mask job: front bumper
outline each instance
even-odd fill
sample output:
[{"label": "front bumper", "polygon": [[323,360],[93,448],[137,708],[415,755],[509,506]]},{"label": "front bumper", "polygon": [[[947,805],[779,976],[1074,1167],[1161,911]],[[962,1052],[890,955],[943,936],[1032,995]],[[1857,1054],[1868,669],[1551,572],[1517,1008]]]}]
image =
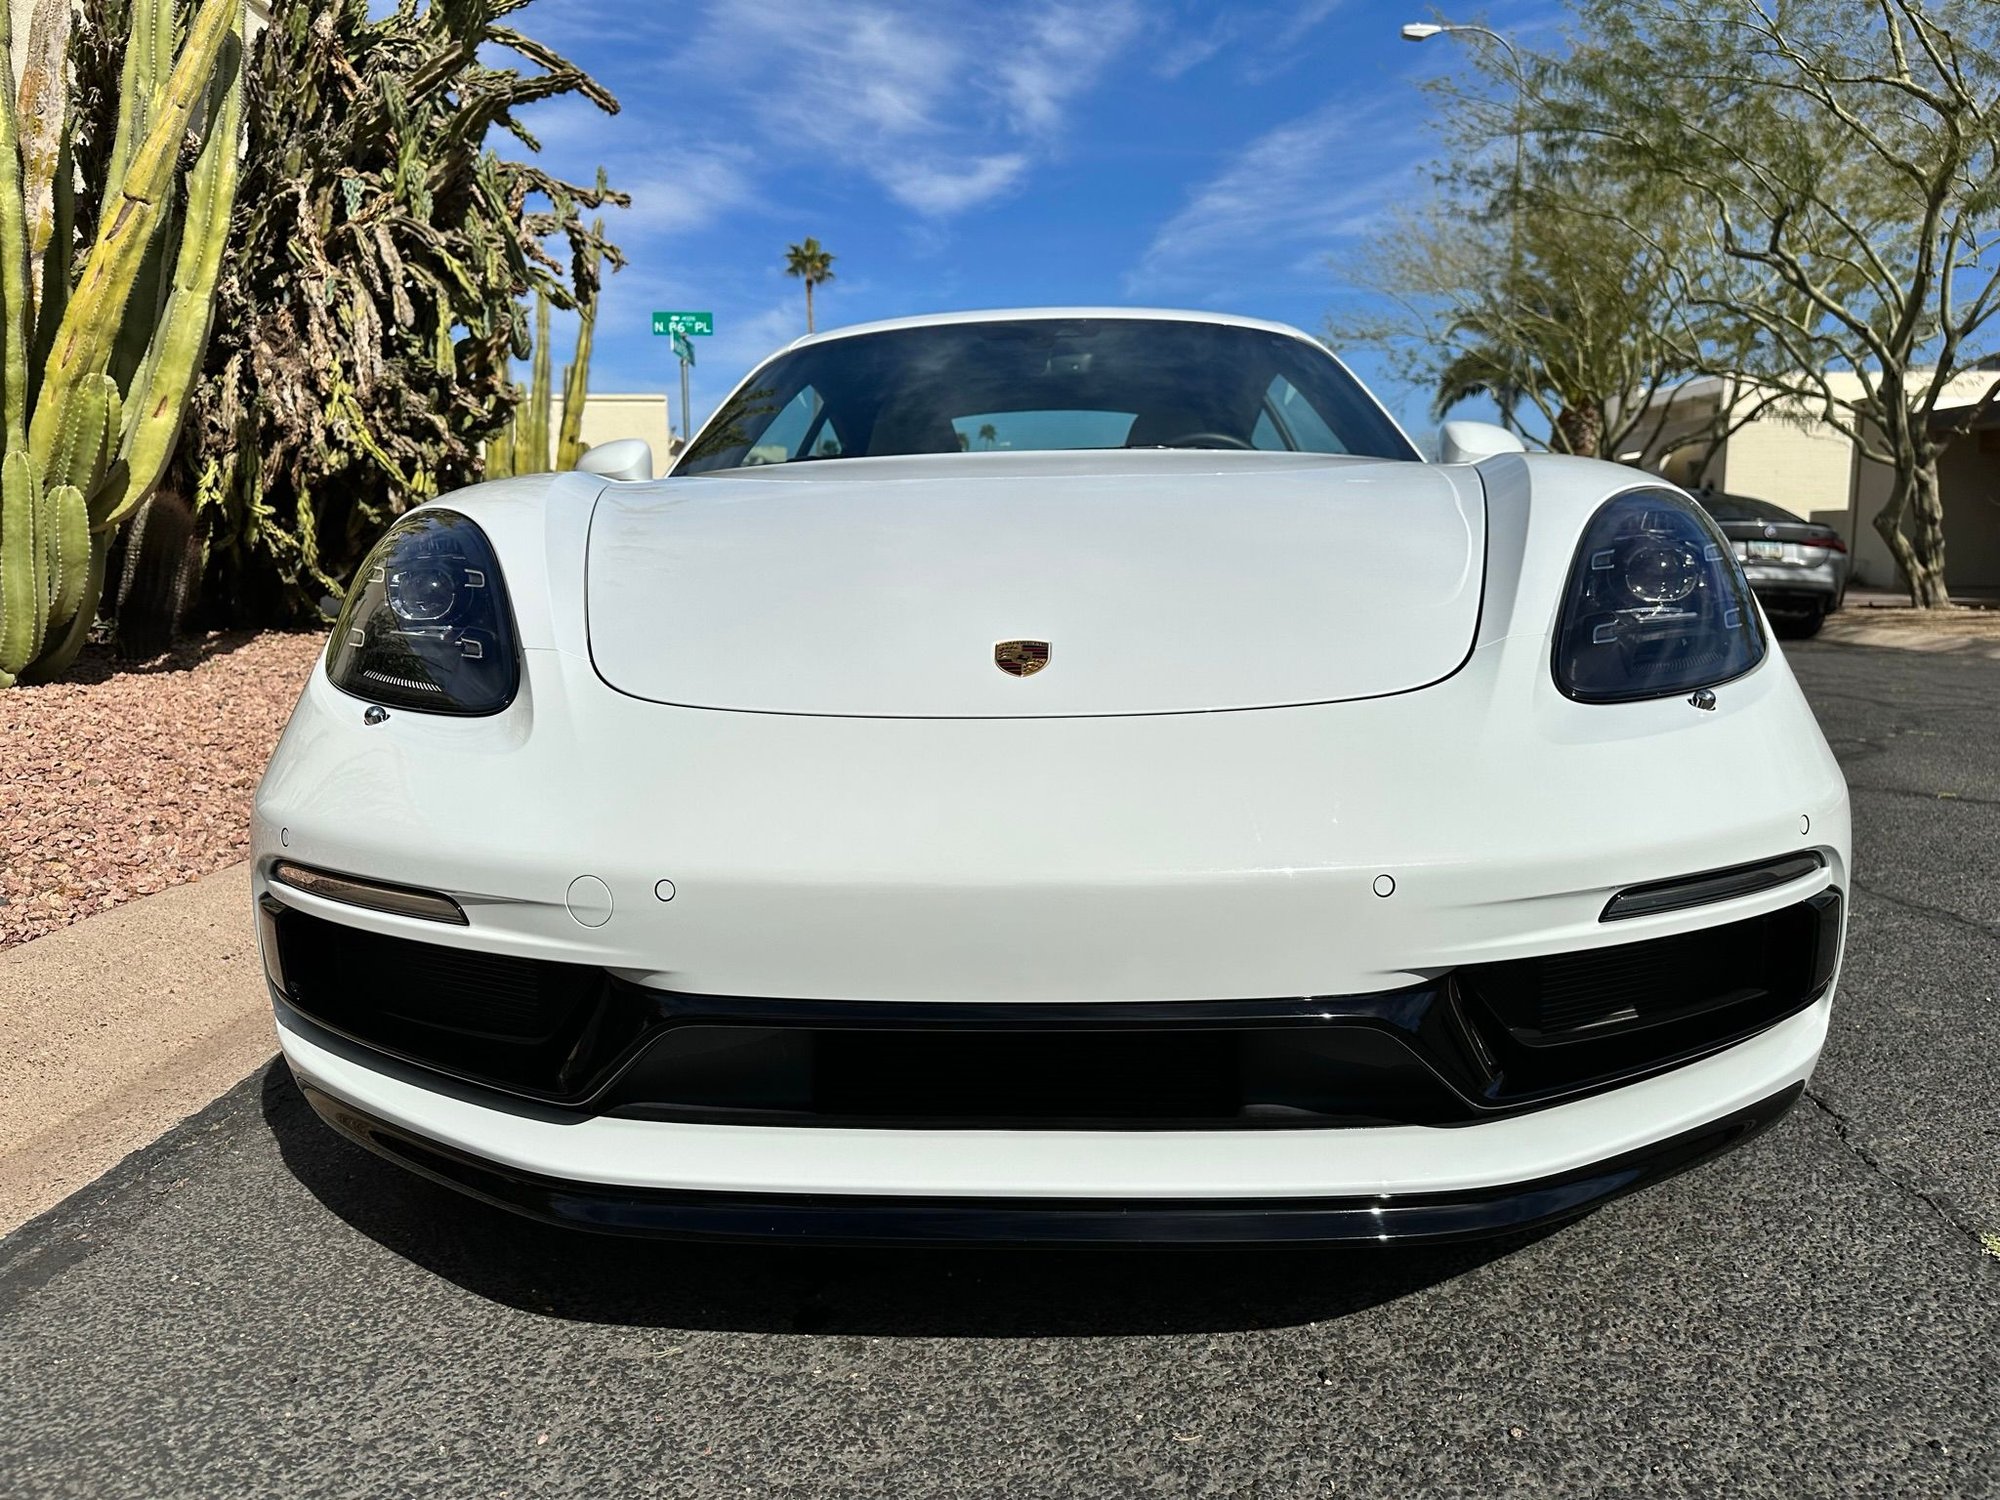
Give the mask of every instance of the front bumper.
[{"label": "front bumper", "polygon": [[490,720],[398,712],[378,726],[316,671],[258,792],[253,831],[257,891],[275,859],[448,893],[469,917],[462,929],[298,899],[301,908],[376,931],[490,953],[611,968],[639,984],[696,994],[928,1002],[1115,1002],[1371,993],[1422,982],[1459,965],[1500,962],[1691,929],[1796,898],[1748,899],[1713,914],[1669,914],[1611,928],[1599,916],[1621,887],[1806,850],[1826,855],[1831,885],[1846,885],[1848,795],[1809,709],[1780,659],[1719,690],[1708,713],[1677,697],[1609,707],[1571,703],[1551,685],[1547,637],[1521,635],[1480,646],[1456,677],[1418,694],[1304,708],[1120,719],[892,721],[713,712],[644,703],[608,691],[580,657],[529,650],[520,700]]},{"label": "front bumper", "polygon": [[1782,1117],[1804,1090],[1797,1082],[1743,1108],[1642,1148],[1553,1176],[1501,1186],[1415,1194],[1273,1199],[986,1198],[696,1192],[625,1187],[546,1177],[446,1147],[348,1104],[309,1082],[303,1092],[319,1115],[342,1134],[407,1169],[491,1204],[555,1225],[616,1234],[733,1242],[898,1245],[913,1243],[1209,1247],[1277,1243],[1423,1243],[1478,1238],[1563,1223],[1613,1199],[1662,1181],[1749,1140]]},{"label": "front bumper", "polygon": [[334,1125],[395,1160],[462,1189],[536,1216],[621,1232],[750,1233],[766,1237],[1118,1238],[1157,1242],[1226,1242],[1232,1237],[1381,1238],[1355,1216],[1407,1205],[1425,1212],[1393,1217],[1396,1236],[1467,1236],[1568,1216],[1699,1159],[1739,1138],[1744,1118],[1769,1119],[1808,1080],[1827,1031],[1830,1001],[1826,1000],[1714,1055],[1591,1097],[1462,1127],[1396,1126],[1270,1130],[872,1129],[676,1122],[568,1112],[451,1080],[359,1047],[280,1007],[278,1037],[300,1086]]},{"label": "front bumper", "polygon": [[[1142,1005],[1396,993],[1470,967],[1529,962],[1760,917],[1847,882],[1846,788],[1781,658],[1720,689],[1710,712],[1677,698],[1604,708],[1569,703],[1550,686],[1545,633],[1491,639],[1447,683],[1397,698],[1279,710],[1102,720],[874,721],[708,712],[640,702],[609,692],[577,653],[530,648],[521,699],[490,721],[399,713],[377,727],[316,673],[258,795],[253,886],[265,898],[277,859],[448,893],[468,917],[462,928],[283,892],[284,905],[361,931],[465,952],[587,967],[657,995],[903,1005]],[[882,1207],[877,1230],[978,1238],[1115,1237],[1127,1211],[1155,1220],[1137,1239],[1339,1238],[1401,1203],[1425,1211],[1394,1233],[1453,1236],[1562,1216],[1646,1179],[1633,1162],[1663,1160],[1804,1083],[1824,1042],[1830,999],[1825,996],[1741,1040],[1593,1093],[1454,1123],[1361,1123],[1253,1130],[1190,1122],[1081,1130],[1059,1122],[863,1125],[648,1117],[509,1094],[360,1047],[280,1006],[278,1035],[301,1086],[375,1146],[402,1139],[397,1159],[514,1206],[603,1227],[846,1237],[839,1210]],[[1817,878],[1703,907],[1605,922],[1606,903],[1624,887],[1800,851],[1824,858]],[[1182,1228],[1194,1205],[1221,1208],[1210,1232]]]}]

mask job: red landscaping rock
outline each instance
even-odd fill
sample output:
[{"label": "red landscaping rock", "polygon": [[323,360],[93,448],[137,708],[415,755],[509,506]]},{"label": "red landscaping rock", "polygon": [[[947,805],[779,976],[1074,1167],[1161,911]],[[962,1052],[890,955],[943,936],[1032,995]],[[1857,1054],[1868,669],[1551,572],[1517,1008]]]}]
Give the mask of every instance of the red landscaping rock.
[{"label": "red landscaping rock", "polygon": [[320,633],[223,633],[185,644],[157,662],[125,667],[96,649],[87,653],[69,679],[56,684],[0,690],[0,949],[18,944],[129,900],[198,878],[245,857],[253,789],[325,641]]}]

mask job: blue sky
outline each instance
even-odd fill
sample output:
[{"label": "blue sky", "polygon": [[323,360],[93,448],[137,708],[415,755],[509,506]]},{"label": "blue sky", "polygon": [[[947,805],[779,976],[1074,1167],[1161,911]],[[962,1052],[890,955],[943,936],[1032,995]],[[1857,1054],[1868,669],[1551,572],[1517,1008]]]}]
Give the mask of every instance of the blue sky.
[{"label": "blue sky", "polygon": [[[598,391],[677,389],[667,341],[650,335],[652,309],[712,309],[717,335],[697,342],[696,423],[755,361],[804,331],[803,288],[782,273],[785,245],[813,234],[835,253],[837,279],[817,293],[820,328],[936,310],[1084,302],[1210,308],[1281,319],[1316,333],[1342,290],[1338,261],[1358,249],[1399,199],[1426,191],[1435,150],[1421,77],[1466,63],[1467,39],[1403,43],[1397,27],[1430,11],[1393,0],[1280,0],[1248,5],[1141,4],[1134,0],[1019,0],[973,5],[924,0],[714,0],[668,5],[593,0],[538,0],[513,23],[586,67],[619,97],[623,112],[609,119],[579,100],[550,101],[524,113],[552,169],[586,181],[601,162],[635,204],[611,217],[631,264],[607,284],[590,380]],[[1365,354],[1354,363],[1414,431],[1428,426],[1426,395],[1381,381]],[[1505,27],[1513,14],[1502,6],[1484,18]],[[559,363],[571,335],[558,329]]]}]

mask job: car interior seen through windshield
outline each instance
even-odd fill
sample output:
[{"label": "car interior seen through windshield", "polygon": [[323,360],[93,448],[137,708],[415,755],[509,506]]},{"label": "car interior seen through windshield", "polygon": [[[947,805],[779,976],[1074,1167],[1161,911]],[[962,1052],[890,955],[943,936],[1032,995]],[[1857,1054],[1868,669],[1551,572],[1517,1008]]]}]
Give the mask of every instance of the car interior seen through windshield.
[{"label": "car interior seen through windshield", "polygon": [[1337,360],[1298,338],[1253,327],[1158,319],[1065,318],[981,321],[886,330],[814,343],[781,355],[731,398],[675,468],[682,475],[776,463],[957,452],[1173,448],[1260,450],[1417,459],[1417,452]]}]

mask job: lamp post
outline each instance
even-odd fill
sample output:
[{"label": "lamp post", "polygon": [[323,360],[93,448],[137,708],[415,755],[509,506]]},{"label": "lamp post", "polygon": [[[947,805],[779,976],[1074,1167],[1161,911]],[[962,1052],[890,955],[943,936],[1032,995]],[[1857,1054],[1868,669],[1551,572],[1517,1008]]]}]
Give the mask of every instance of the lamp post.
[{"label": "lamp post", "polygon": [[1524,174],[1524,137],[1521,96],[1525,80],[1519,52],[1503,34],[1481,25],[1425,22],[1403,24],[1399,33],[1406,42],[1419,43],[1438,35],[1465,35],[1481,37],[1498,45],[1507,52],[1515,75],[1516,97],[1514,103],[1514,164],[1512,190],[1514,213],[1513,252],[1518,261],[1518,220],[1520,196]]},{"label": "lamp post", "polygon": [[1458,35],[1478,37],[1498,45],[1508,54],[1515,76],[1515,97],[1513,111],[1514,154],[1510,203],[1510,278],[1514,284],[1510,291],[1518,291],[1522,257],[1520,227],[1521,200],[1524,177],[1524,155],[1525,137],[1522,101],[1525,79],[1519,52],[1507,37],[1483,25],[1430,22],[1405,23],[1400,29],[1401,39],[1417,44],[1439,35]]}]

